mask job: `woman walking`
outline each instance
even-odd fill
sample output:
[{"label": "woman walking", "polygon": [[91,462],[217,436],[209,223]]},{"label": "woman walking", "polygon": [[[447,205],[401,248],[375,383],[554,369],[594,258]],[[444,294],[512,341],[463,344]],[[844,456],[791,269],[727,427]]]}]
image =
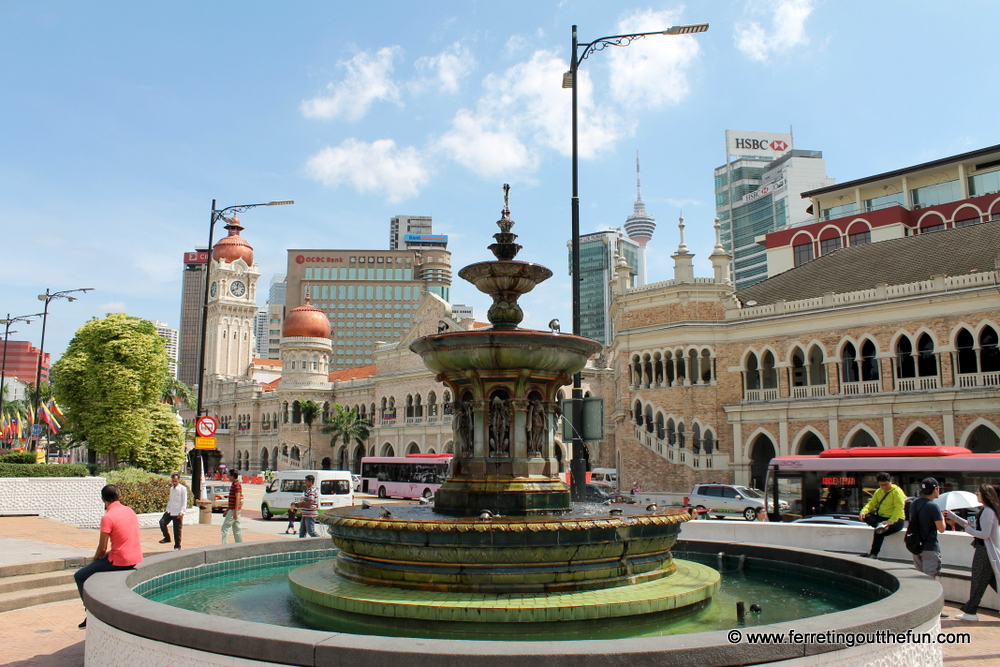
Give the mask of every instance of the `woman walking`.
[{"label": "woman walking", "polygon": [[997,591],[997,583],[1000,578],[1000,518],[1000,499],[992,486],[988,484],[980,484],[976,496],[984,506],[974,522],[965,520],[950,511],[946,512],[947,518],[963,527],[967,533],[975,538],[973,544],[975,550],[972,563],[970,591],[969,601],[962,607],[962,613],[956,614],[955,619],[973,622],[980,621],[977,612],[980,601],[988,585]]}]

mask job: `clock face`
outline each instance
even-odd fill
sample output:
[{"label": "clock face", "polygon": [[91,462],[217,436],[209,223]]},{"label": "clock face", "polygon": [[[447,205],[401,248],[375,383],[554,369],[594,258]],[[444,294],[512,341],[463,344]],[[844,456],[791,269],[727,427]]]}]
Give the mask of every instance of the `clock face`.
[{"label": "clock face", "polygon": [[240,297],[244,295],[246,291],[246,287],[244,283],[238,280],[235,280],[230,285],[230,291],[232,295],[236,297]]},{"label": "clock face", "polygon": [[214,298],[217,294],[217,284],[216,282],[212,282],[210,286],[210,296]]}]

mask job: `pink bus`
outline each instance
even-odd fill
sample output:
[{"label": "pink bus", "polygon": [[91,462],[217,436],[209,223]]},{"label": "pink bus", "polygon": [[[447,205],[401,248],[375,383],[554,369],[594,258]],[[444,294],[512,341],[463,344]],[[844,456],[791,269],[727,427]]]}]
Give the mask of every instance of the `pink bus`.
[{"label": "pink bus", "polygon": [[366,457],[362,458],[361,473],[362,481],[361,491],[381,497],[414,498],[422,497],[430,500],[447,476],[453,455],[448,453],[442,454],[414,454],[403,457]]}]

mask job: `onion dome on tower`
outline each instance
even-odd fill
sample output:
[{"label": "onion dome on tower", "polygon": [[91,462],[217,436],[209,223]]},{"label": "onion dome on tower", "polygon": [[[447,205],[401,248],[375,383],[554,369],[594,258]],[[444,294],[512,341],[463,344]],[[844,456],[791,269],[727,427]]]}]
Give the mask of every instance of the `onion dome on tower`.
[{"label": "onion dome on tower", "polygon": [[297,337],[330,338],[331,332],[330,322],[325,312],[311,305],[309,294],[305,299],[305,304],[291,310],[285,318],[282,329],[282,337]]},{"label": "onion dome on tower", "polygon": [[226,219],[228,223],[225,227],[229,231],[229,235],[218,241],[213,248],[212,258],[217,261],[225,260],[231,264],[238,259],[243,259],[249,267],[254,264],[253,248],[240,234],[242,227],[238,218],[234,214],[232,218]]}]

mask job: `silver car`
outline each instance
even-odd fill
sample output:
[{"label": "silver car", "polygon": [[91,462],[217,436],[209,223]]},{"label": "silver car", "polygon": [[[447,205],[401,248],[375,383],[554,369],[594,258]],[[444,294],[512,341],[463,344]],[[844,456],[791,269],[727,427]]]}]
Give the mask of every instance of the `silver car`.
[{"label": "silver car", "polygon": [[[724,484],[710,483],[696,485],[688,499],[688,504],[698,509],[707,509],[709,514],[721,518],[728,516],[741,516],[748,521],[755,521],[757,509],[765,505],[764,495],[761,491],[743,486]],[[788,502],[779,499],[779,509],[783,512],[789,509]],[[767,501],[767,511],[773,511],[773,502]]]}]

